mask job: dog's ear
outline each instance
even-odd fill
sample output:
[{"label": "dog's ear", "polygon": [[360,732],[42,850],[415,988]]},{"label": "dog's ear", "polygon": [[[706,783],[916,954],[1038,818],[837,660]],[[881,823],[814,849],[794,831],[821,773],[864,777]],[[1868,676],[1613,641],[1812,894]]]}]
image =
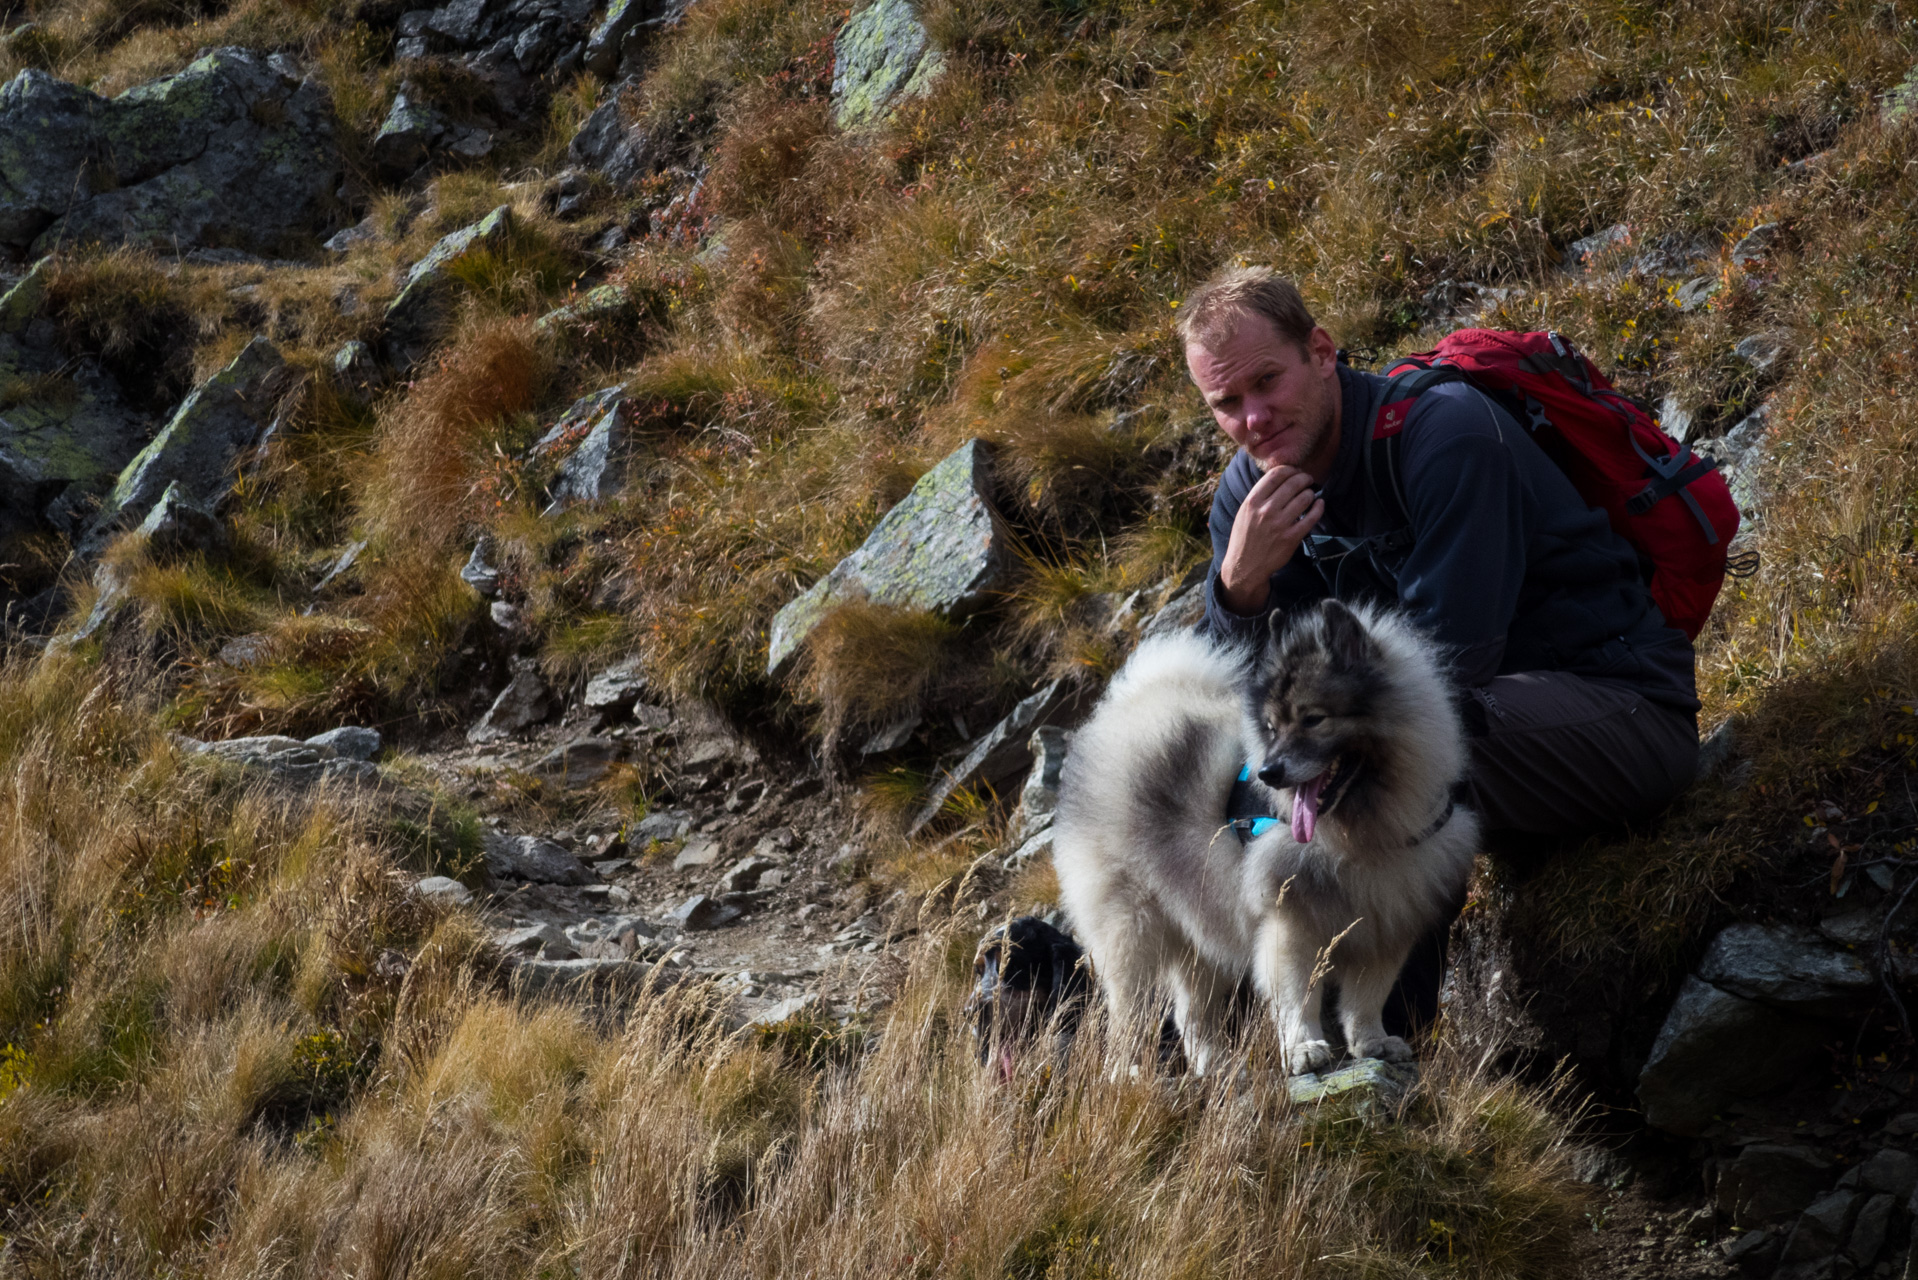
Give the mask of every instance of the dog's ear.
[{"label": "dog's ear", "polygon": [[1326,599],[1322,612],[1326,647],[1335,667],[1350,670],[1367,666],[1377,661],[1378,651],[1364,625],[1352,611],[1337,599]]}]

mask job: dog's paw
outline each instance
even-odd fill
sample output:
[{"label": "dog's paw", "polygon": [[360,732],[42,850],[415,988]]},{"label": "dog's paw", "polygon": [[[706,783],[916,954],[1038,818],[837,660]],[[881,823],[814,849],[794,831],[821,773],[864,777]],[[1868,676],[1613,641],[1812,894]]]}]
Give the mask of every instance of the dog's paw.
[{"label": "dog's paw", "polygon": [[1285,1056],[1289,1074],[1296,1075],[1319,1072],[1333,1063],[1337,1055],[1325,1040],[1310,1040],[1296,1043],[1287,1049]]},{"label": "dog's paw", "polygon": [[1411,1061],[1415,1055],[1410,1046],[1400,1037],[1387,1035],[1377,1040],[1360,1040],[1354,1048],[1354,1056],[1358,1058],[1372,1058],[1395,1063]]}]

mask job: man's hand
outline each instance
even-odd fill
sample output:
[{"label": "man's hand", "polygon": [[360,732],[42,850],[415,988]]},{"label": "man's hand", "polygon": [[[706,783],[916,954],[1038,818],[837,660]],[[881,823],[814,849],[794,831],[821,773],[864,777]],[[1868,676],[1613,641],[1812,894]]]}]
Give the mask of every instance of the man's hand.
[{"label": "man's hand", "polygon": [[1221,603],[1237,615],[1252,616],[1263,610],[1269,595],[1269,578],[1287,564],[1324,513],[1323,500],[1312,492],[1310,475],[1294,467],[1280,465],[1266,471],[1252,487],[1236,515],[1228,546],[1221,564]]}]

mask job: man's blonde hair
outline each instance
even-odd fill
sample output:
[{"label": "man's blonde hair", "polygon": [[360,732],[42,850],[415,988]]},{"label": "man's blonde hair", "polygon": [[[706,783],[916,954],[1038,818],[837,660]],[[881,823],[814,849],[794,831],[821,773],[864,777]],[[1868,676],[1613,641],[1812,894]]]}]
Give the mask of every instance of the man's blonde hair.
[{"label": "man's blonde hair", "polygon": [[1266,317],[1280,337],[1305,348],[1316,323],[1294,284],[1267,267],[1251,266],[1225,269],[1191,292],[1179,307],[1175,328],[1183,344],[1214,351],[1230,339],[1247,314]]}]

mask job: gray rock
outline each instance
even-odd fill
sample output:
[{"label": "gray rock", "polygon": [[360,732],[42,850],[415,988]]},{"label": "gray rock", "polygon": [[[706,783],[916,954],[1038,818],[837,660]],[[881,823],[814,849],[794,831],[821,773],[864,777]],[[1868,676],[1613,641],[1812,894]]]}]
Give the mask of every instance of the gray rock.
[{"label": "gray rock", "polygon": [[1744,1231],[1733,1237],[1724,1247],[1725,1257],[1744,1274],[1757,1276],[1770,1274],[1775,1260],[1774,1256],[1779,1242],[1775,1232],[1760,1229]]},{"label": "gray rock", "polygon": [[1831,1257],[1848,1240],[1853,1224],[1865,1198],[1853,1192],[1840,1190],[1830,1193],[1816,1201],[1803,1212],[1786,1243],[1780,1258],[1782,1263],[1805,1262]]},{"label": "gray rock", "polygon": [[363,762],[340,757],[330,748],[276,735],[264,735],[204,743],[183,739],[190,751],[252,772],[268,774],[276,779],[302,785],[310,785],[324,781],[349,784],[376,784],[379,778],[377,767]]},{"label": "gray rock", "polygon": [[611,77],[617,70],[626,41],[648,17],[652,8],[652,0],[612,0],[603,19],[590,36],[583,51],[583,59],[586,66],[601,77]]},{"label": "gray rock", "polygon": [[1639,1078],[1637,1092],[1648,1126],[1688,1136],[1702,1131],[1726,1103],[1784,1085],[1821,1056],[1825,1023],[1785,1013],[1761,1002],[1735,995],[1694,977],[1687,977],[1658,1035]]},{"label": "gray rock", "polygon": [[348,545],[336,561],[315,585],[314,591],[316,595],[353,568],[359,557],[366,549],[369,544],[366,540],[356,540]]},{"label": "gray rock", "polygon": [[467,741],[477,744],[505,739],[521,732],[545,719],[552,709],[546,685],[533,659],[515,660],[513,678],[498,696],[484,717],[467,733]]},{"label": "gray rock", "polygon": [[342,345],[335,353],[330,363],[335,381],[348,396],[363,402],[368,401],[384,381],[375,353],[367,343],[355,339]]},{"label": "gray rock", "polygon": [[533,772],[554,779],[562,786],[569,789],[588,785],[603,778],[618,759],[620,752],[619,744],[607,739],[588,737],[568,742],[546,754],[533,766]]},{"label": "gray rock", "polygon": [[1728,718],[1708,733],[1701,741],[1697,758],[1696,777],[1702,780],[1711,778],[1728,765],[1735,756],[1737,747],[1736,718]]},{"label": "gray rock", "polygon": [[607,714],[615,713],[630,707],[649,687],[649,683],[641,668],[639,660],[634,658],[624,661],[598,674],[588,682],[582,699],[584,706],[590,710]]},{"label": "gray rock", "polygon": [[985,604],[1007,569],[1008,552],[990,505],[990,482],[984,442],[973,439],[921,477],[908,496],[886,513],[863,544],[800,596],[786,604],[774,617],[769,644],[768,674],[784,674],[806,637],[834,606],[855,599],[953,617]]},{"label": "gray rock", "polygon": [[142,520],[170,487],[178,485],[180,498],[204,508],[213,509],[232,482],[236,463],[255,443],[270,420],[277,393],[286,381],[286,366],[277,349],[263,337],[255,337],[226,368],[193,390],[160,433],[125,466],[93,524],[86,544],[96,551],[119,523]]},{"label": "gray rock", "polygon": [[754,855],[740,860],[719,878],[715,886],[715,892],[721,896],[750,891],[758,887],[764,874],[776,870],[779,864],[770,858]]},{"label": "gray rock", "polygon": [[627,993],[662,980],[647,963],[619,958],[589,957],[551,959],[543,958],[518,960],[512,968],[511,983],[516,993],[529,998],[577,999],[585,990],[603,990]]},{"label": "gray rock", "polygon": [[1743,236],[1732,249],[1731,258],[1734,265],[1744,268],[1748,268],[1766,258],[1777,244],[1782,232],[1782,224],[1774,222],[1755,226]]},{"label": "gray rock", "polygon": [[293,76],[290,62],[237,48],[210,50],[176,75],[137,86],[109,101],[38,71],[23,71],[0,91],[0,242],[16,252],[42,252],[56,244],[139,243],[172,251],[212,242],[269,248],[315,228],[339,182],[341,166],[325,91],[315,82]]},{"label": "gray rock", "polygon": [[643,849],[646,843],[653,840],[669,840],[683,837],[691,827],[691,817],[686,813],[670,811],[656,811],[650,813],[633,825],[629,832],[629,839]]},{"label": "gray rock", "polygon": [[1784,336],[1776,333],[1761,333],[1748,336],[1735,344],[1732,353],[1734,357],[1761,372],[1769,369],[1783,356],[1786,344]]},{"label": "gray rock", "polygon": [[470,902],[473,896],[470,890],[457,880],[443,876],[429,876],[414,884],[414,892],[422,897],[455,905],[464,905]]},{"label": "gray rock", "polygon": [[1909,1153],[1893,1148],[1884,1148],[1875,1153],[1858,1167],[1860,1185],[1867,1191],[1887,1194],[1902,1200],[1908,1198],[1918,1186],[1918,1158]]},{"label": "gray rock", "polygon": [[426,161],[430,149],[448,133],[449,123],[444,114],[430,105],[420,101],[418,87],[404,82],[371,145],[372,159],[382,176],[395,181],[405,178]]},{"label": "gray rock", "polygon": [[1890,1229],[1896,1201],[1891,1194],[1879,1194],[1869,1198],[1858,1212],[1845,1251],[1846,1255],[1861,1267],[1870,1267],[1879,1257]]},{"label": "gray rock", "polygon": [[747,1025],[754,1027],[771,1027],[787,1022],[819,1005],[819,998],[816,993],[805,993],[781,1000],[750,1019]]},{"label": "gray rock", "polygon": [[435,33],[457,46],[470,47],[480,39],[483,30],[482,23],[490,0],[450,0],[431,12],[424,24],[424,31]]},{"label": "gray rock", "polygon": [[1751,1144],[1721,1169],[1715,1192],[1716,1208],[1739,1227],[1752,1228],[1805,1208],[1832,1184],[1831,1161],[1813,1149],[1796,1145]]},{"label": "gray rock", "polygon": [[900,101],[927,93],[945,68],[944,55],[932,46],[927,32],[908,0],[876,0],[852,16],[835,38],[835,59],[832,89],[835,123],[843,130],[856,129],[882,120]]},{"label": "gray rock", "polygon": [[252,633],[231,639],[216,653],[216,660],[226,666],[238,669],[246,669],[263,665],[272,655],[272,641],[268,635],[261,633]]},{"label": "gray rock", "polygon": [[521,619],[520,607],[506,601],[494,600],[489,607],[488,614],[492,622],[502,630],[511,631],[519,626]]},{"label": "gray rock", "polygon": [[376,729],[354,726],[342,726],[306,739],[308,745],[328,750],[345,759],[370,762],[382,748],[382,735]]},{"label": "gray rock", "polygon": [[1660,402],[1656,415],[1659,428],[1678,442],[1684,443],[1689,440],[1696,425],[1696,417],[1683,407],[1676,396],[1667,395]]},{"label": "gray rock", "polygon": [[501,572],[492,561],[494,552],[490,535],[481,535],[459,576],[482,596],[490,598],[499,594]]},{"label": "gray rock", "polygon": [[1014,872],[1022,870],[1034,860],[1050,856],[1055,840],[1055,829],[1049,824],[1025,839],[1002,863],[1005,870]]},{"label": "gray rock", "polygon": [[446,236],[409,269],[401,290],[385,311],[387,361],[398,369],[410,369],[440,337],[461,286],[451,268],[476,253],[500,248],[513,232],[511,207],[502,205],[478,222]]},{"label": "gray rock", "polygon": [[621,98],[629,91],[637,92],[637,81],[623,81],[608,91],[599,105],[582,124],[569,146],[569,162],[575,166],[600,172],[615,190],[626,190],[636,181],[657,171],[662,161],[647,137],[630,126],[620,107]]},{"label": "gray rock", "polygon": [[717,862],[723,852],[719,840],[709,835],[691,837],[675,857],[673,869],[679,871],[710,866]]},{"label": "gray rock", "polygon": [[1418,1081],[1419,1073],[1415,1063],[1396,1064],[1366,1057],[1320,1074],[1305,1073],[1288,1079],[1288,1092],[1293,1106],[1315,1105],[1334,1100],[1356,1098],[1363,1108],[1369,1104],[1393,1108]]},{"label": "gray rock", "polygon": [[1179,591],[1148,619],[1140,633],[1141,640],[1189,630],[1203,621],[1205,605],[1204,584],[1202,575],[1200,580],[1189,585]]},{"label": "gray rock", "polygon": [[1059,780],[1071,738],[1070,732],[1057,726],[1047,725],[1035,730],[1026,743],[1033,762],[1020,796],[1019,805],[1013,816],[1011,828],[1014,840],[1021,840],[1049,826],[1057,803]]},{"label": "gray rock", "polygon": [[1863,908],[1821,919],[1816,927],[1821,935],[1843,947],[1854,948],[1875,946],[1879,940],[1886,913],[1884,904]]},{"label": "gray rock", "polygon": [[738,918],[744,912],[738,907],[701,894],[691,897],[670,913],[669,920],[684,932],[695,932],[716,929]]},{"label": "gray rock", "polygon": [[909,741],[913,732],[923,721],[923,717],[915,712],[902,717],[891,725],[881,729],[872,735],[859,749],[862,756],[882,754],[897,750]]},{"label": "gray rock", "polygon": [[534,454],[548,460],[559,459],[559,471],[550,489],[551,505],[547,511],[561,510],[578,502],[597,502],[616,493],[622,487],[618,464],[626,444],[625,388],[614,386],[578,400],[534,446]]},{"label": "gray rock", "polygon": [[[626,288],[616,285],[599,285],[579,296],[569,303],[543,315],[534,325],[536,333],[560,335],[616,323],[636,316],[638,310]],[[559,211],[562,218],[568,214],[563,206]]]},{"label": "gray rock", "polygon": [[345,254],[362,244],[373,243],[383,238],[376,215],[369,215],[359,223],[336,233],[324,242],[323,247],[332,253]]},{"label": "gray rock", "polygon": [[1764,1003],[1785,1012],[1816,1017],[1843,1017],[1871,999],[1877,989],[1876,979],[1860,957],[1834,950],[1811,930],[1784,925],[1734,924],[1719,932],[1698,967],[1698,977],[1731,994]]},{"label": "gray rock", "polygon": [[915,834],[936,818],[953,792],[963,787],[983,785],[1002,791],[1031,766],[1032,757],[1026,746],[1034,731],[1044,726],[1070,722],[1076,715],[1084,691],[1075,681],[1061,680],[1052,682],[1018,704],[1010,714],[974,743],[960,763],[941,777],[929,792],[928,799],[909,825],[909,834]]},{"label": "gray rock", "polygon": [[230,548],[230,540],[225,523],[205,508],[194,504],[181,493],[179,481],[170,482],[135,533],[145,543],[149,556],[160,562],[172,562],[196,555],[211,559],[223,557]]},{"label": "gray rock", "polygon": [[516,836],[486,829],[482,834],[482,846],[487,867],[494,876],[544,883],[578,886],[593,883],[593,877],[574,854],[552,841],[529,835]]},{"label": "gray rock", "polygon": [[548,922],[495,933],[493,940],[494,947],[507,954],[531,957],[543,954],[552,959],[576,959],[577,953],[571,941],[557,925]]},{"label": "gray rock", "polygon": [[153,435],[153,422],[125,405],[119,386],[92,357],[70,357],[43,313],[48,262],[42,259],[0,299],[0,381],[12,386],[12,404],[0,410],[0,535],[55,530],[70,536],[78,534],[117,474]]},{"label": "gray rock", "polygon": [[1616,224],[1566,245],[1560,269],[1574,273],[1582,273],[1617,256],[1631,243],[1631,232],[1625,224]]},{"label": "gray rock", "polygon": [[1716,275],[1699,275],[1686,280],[1674,290],[1671,296],[1673,304],[1679,311],[1689,313],[1706,307],[1712,298],[1720,292],[1723,284]]}]

